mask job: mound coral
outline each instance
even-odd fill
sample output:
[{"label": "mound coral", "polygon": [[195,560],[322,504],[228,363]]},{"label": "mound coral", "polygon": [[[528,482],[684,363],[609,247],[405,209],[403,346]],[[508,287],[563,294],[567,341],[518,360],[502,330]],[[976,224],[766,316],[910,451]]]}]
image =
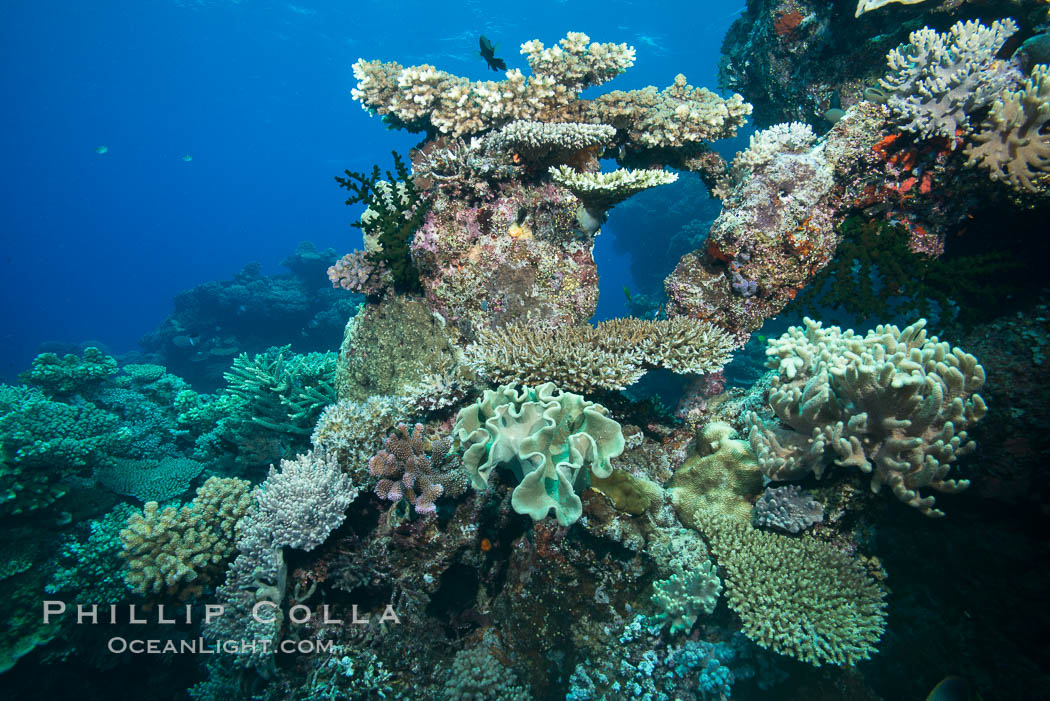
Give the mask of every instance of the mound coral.
[{"label": "mound coral", "polygon": [[746,523],[750,517],[752,500],[762,489],[762,476],[754,454],[746,442],[738,438],[736,432],[728,423],[710,422],[703,427],[695,442],[695,452],[677,469],[668,485],[675,510],[682,522],[692,528],[697,528],[696,514],[725,515]]},{"label": "mound coral", "polygon": [[807,493],[803,493],[798,485],[789,485],[781,487],[767,487],[753,507],[751,522],[756,527],[768,527],[796,534],[812,525],[823,521],[824,512],[823,505]]},{"label": "mound coral", "polygon": [[550,382],[534,387],[503,386],[495,390],[486,390],[479,401],[459,411],[453,432],[463,455],[463,464],[475,489],[487,489],[494,469],[501,466],[510,470],[518,481],[512,493],[512,506],[516,512],[531,516],[536,521],[543,520],[553,508],[558,522],[567,527],[582,516],[582,502],[578,494],[589,487],[591,475],[604,478],[613,474],[610,460],[623,452],[625,441],[619,423],[609,418],[605,407],[586,400],[580,395],[564,392]]},{"label": "mound coral", "polygon": [[725,576],[728,606],[742,619],[744,633],[761,646],[814,665],[832,664],[848,667],[872,655],[885,628],[885,593],[859,562],[833,545],[810,538],[797,539],[761,531],[733,519],[698,514],[697,519]]},{"label": "mound coral", "polygon": [[778,370],[768,402],[783,427],[765,425],[754,411],[745,416],[750,428],[750,439],[764,474],[774,480],[800,479],[811,472],[821,478],[831,457],[839,465],[852,465],[872,475],[871,488],[877,492],[886,484],[898,499],[929,516],[943,516],[932,496],[920,497],[919,489],[928,488],[952,494],[969,486],[969,481],[945,479],[953,461],[976,448],[965,430],[986,414],[985,402],[976,392],[983,384],[986,375],[974,356],[926,334],[924,319],[901,330],[894,326],[879,326],[864,337],[805,318],[805,328],[795,326],[769,344],[767,366]]}]

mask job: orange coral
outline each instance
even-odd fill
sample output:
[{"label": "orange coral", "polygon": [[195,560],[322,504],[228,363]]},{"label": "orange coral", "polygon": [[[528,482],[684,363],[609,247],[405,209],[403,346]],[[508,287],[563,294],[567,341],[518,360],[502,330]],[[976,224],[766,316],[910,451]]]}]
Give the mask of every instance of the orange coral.
[{"label": "orange coral", "polygon": [[778,36],[785,37],[793,34],[803,21],[804,16],[799,10],[794,10],[781,13],[773,23],[774,30]]}]

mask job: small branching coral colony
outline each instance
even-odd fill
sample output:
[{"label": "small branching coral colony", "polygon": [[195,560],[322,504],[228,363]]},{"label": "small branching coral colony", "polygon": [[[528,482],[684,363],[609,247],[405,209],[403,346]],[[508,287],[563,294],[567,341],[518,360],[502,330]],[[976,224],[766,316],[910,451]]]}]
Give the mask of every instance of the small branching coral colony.
[{"label": "small branching coral colony", "polygon": [[[849,105],[823,137],[799,121],[755,132],[749,147],[727,164],[709,142],[734,136],[753,110],[739,93],[724,98],[677,75],[667,87],[593,93],[633,65],[635,49],[572,32],[551,48],[533,39],[520,46],[531,74],[510,68],[500,81],[471,81],[430,66],[358,60],[353,97],[389,126],[423,134],[408,163],[395,153],[393,172],[351,173],[337,179],[361,214],[364,246],[328,268],[333,285],[366,295],[337,355],[293,358],[287,348],[233,364],[228,389],[209,397],[117,365],[100,352],[38,358],[23,387],[0,390],[7,514],[54,508],[71,476],[96,474],[104,486],[147,502],[108,535],[123,557],[110,571],[128,584],[120,598],[223,603],[225,614],[204,627],[205,639],[266,641],[248,654],[217,656],[192,694],[202,700],[254,688],[257,698],[422,698],[438,689],[446,698],[727,698],[734,683],[757,674],[771,682],[797,662],[848,668],[875,654],[886,627],[885,575],[864,529],[881,509],[944,516],[932,493],[956,493],[970,484],[955,468],[976,446],[967,433],[985,414],[985,371],[974,356],[926,332],[926,320],[859,333],[807,319],[767,344],[769,375],[749,391],[723,395],[721,369],[764,321],[776,315],[834,260],[845,231],[868,227],[848,241],[849,256],[861,256],[883,228],[893,229],[897,249],[936,259],[956,204],[938,221],[937,199],[948,181],[970,168],[988,174],[968,187],[1006,187],[1016,199],[1042,197],[1050,180],[1050,78],[1044,65],[1026,71],[995,55],[1017,26],[1006,17],[989,24],[962,22],[943,32],[923,28],[888,56],[888,72],[866,99]],[[702,247],[686,255],[666,279],[666,319],[614,319],[590,326],[598,299],[593,244],[612,207],[639,192],[676,181],[676,171],[694,171],[724,204]],[[133,436],[111,431],[113,391],[169,400],[175,461],[130,447]],[[681,423],[617,394],[657,367],[711,389]],[[284,457],[257,488],[211,467],[233,442],[278,446]],[[348,601],[396,609],[397,626],[385,615],[357,625],[325,626],[317,611],[357,621]],[[337,655],[276,655],[282,641],[333,643]],[[806,28],[806,18],[790,16],[773,27],[786,40]],[[171,504],[200,474],[210,475],[186,505]]]}]

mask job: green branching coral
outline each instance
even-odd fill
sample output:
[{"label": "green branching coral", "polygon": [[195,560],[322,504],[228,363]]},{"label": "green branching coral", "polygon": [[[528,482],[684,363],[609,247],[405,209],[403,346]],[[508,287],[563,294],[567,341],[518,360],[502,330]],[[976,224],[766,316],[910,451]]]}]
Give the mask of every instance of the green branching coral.
[{"label": "green branching coral", "polygon": [[534,387],[503,386],[494,391],[486,390],[480,401],[459,411],[453,433],[463,454],[463,463],[475,489],[486,489],[496,466],[509,468],[519,482],[512,492],[512,506],[516,512],[529,515],[537,521],[546,517],[552,507],[560,524],[569,526],[582,516],[582,502],[578,494],[589,487],[591,475],[607,479],[612,473],[611,459],[623,452],[625,443],[620,424],[608,417],[605,407],[586,400],[580,395],[563,392],[550,382]]},{"label": "green branching coral", "polygon": [[224,374],[230,394],[239,397],[249,404],[252,421],[271,431],[309,437],[317,419],[324,407],[337,401],[334,387],[336,358],[334,353],[313,353],[302,355],[291,353],[289,345],[282,348],[273,348],[252,358],[243,353],[235,359],[230,371]]},{"label": "green branching coral", "polygon": [[371,175],[345,170],[346,177],[335,176],[339,185],[352,193],[344,203],[348,205],[364,203],[367,207],[360,219],[350,225],[362,230],[365,238],[365,254],[369,262],[390,272],[395,290],[401,292],[421,292],[418,272],[411,259],[409,247],[416,229],[420,226],[427,211],[427,205],[422,198],[406,165],[397,152],[393,152],[394,172],[386,171],[386,180],[381,179],[380,166],[374,165]]},{"label": "green branching coral", "polygon": [[820,311],[825,308],[842,310],[863,322],[873,318],[891,318],[901,314],[928,316],[935,310],[942,319],[958,316],[961,321],[973,320],[991,300],[1001,299],[1009,290],[1001,284],[991,281],[995,275],[1018,268],[1018,262],[1005,253],[999,252],[952,258],[932,258],[911,251],[908,246],[909,234],[904,228],[884,221],[858,215],[847,218],[837,227],[842,236],[834,258],[796,297],[789,308],[803,315],[827,316]]},{"label": "green branching coral", "polygon": [[54,353],[42,353],[34,359],[30,370],[21,374],[19,379],[27,385],[38,387],[51,397],[61,397],[77,394],[85,394],[95,389],[111,375],[117,372],[117,360],[95,347],[84,348],[83,358],[71,353],[61,357]]},{"label": "green branching coral", "polygon": [[655,617],[662,626],[670,623],[670,633],[682,632],[689,633],[700,614],[710,614],[716,606],[722,590],[722,585],[712,561],[706,560],[699,566],[681,574],[674,574],[668,579],[655,582],[652,602],[659,609]]},{"label": "green branching coral", "polygon": [[885,628],[885,591],[865,570],[861,563],[833,545],[808,537],[796,538],[756,530],[750,524],[698,512],[696,517],[725,575],[728,605],[742,620],[744,633],[761,646],[814,665],[832,664],[850,666],[871,656]]}]

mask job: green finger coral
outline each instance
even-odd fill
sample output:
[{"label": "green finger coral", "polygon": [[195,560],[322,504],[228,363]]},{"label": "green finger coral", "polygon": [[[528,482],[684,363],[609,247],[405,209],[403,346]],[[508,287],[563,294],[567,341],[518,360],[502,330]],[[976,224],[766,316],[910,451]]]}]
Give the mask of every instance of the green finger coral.
[{"label": "green finger coral", "polygon": [[878,652],[876,646],[885,629],[885,591],[865,570],[860,562],[835,546],[810,537],[796,538],[765,532],[724,516],[709,516],[700,511],[696,517],[725,575],[728,606],[741,617],[744,633],[760,646],[817,666],[828,664],[850,666]]},{"label": "green finger coral", "polygon": [[463,463],[475,489],[486,489],[496,466],[510,469],[519,482],[512,492],[512,506],[517,513],[526,514],[539,522],[553,509],[560,524],[567,526],[577,521],[582,514],[582,502],[577,493],[589,487],[591,475],[605,479],[613,473],[610,459],[622,454],[625,443],[620,424],[608,417],[607,409],[576,394],[561,391],[552,382],[533,387],[502,386],[496,390],[486,390],[479,401],[459,412],[453,431],[463,455]]}]

